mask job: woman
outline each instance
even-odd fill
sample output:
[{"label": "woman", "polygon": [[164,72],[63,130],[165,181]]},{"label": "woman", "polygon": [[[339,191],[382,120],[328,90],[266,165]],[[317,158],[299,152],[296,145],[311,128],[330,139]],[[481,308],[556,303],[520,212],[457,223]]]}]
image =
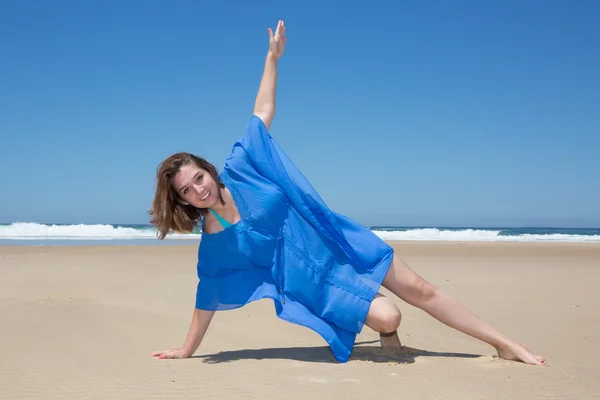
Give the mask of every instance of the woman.
[{"label": "woman", "polygon": [[345,362],[350,357],[356,336],[365,324],[380,334],[382,348],[401,349],[397,331],[402,316],[394,303],[378,292],[381,285],[410,304],[420,308],[447,325],[492,345],[502,358],[540,366],[546,361],[492,328],[455,300],[437,289],[415,273],[394,253],[393,249],[370,231],[357,223],[328,209],[317,193],[271,137],[268,130],[275,113],[277,63],[287,41],[284,23],[280,20],[274,34],[269,28],[270,44],[252,118],[243,137],[235,143],[221,175],[205,160],[188,153],[177,153],[164,160],[158,168],[156,194],[150,214],[162,240],[169,231],[190,232],[200,221],[204,230],[199,248],[197,269],[199,280],[191,325],[184,347],[150,353],[159,358],[188,358],[196,351],[216,310],[232,309],[262,298],[273,298],[278,317],[314,330],[324,338],[338,361]]}]

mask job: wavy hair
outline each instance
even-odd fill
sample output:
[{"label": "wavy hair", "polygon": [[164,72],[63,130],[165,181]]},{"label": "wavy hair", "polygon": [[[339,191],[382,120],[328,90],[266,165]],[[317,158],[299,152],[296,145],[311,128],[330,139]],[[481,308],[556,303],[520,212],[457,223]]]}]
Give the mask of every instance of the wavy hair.
[{"label": "wavy hair", "polygon": [[203,158],[184,152],[180,152],[171,155],[159,164],[156,173],[156,188],[153,203],[149,212],[151,216],[150,223],[157,227],[157,235],[160,240],[164,239],[169,232],[184,233],[191,233],[206,213],[207,209],[199,209],[190,204],[185,204],[173,186],[173,179],[183,166],[194,165],[207,171],[218,185],[221,204],[225,205],[222,194],[222,190],[225,186],[220,179],[216,168]]}]

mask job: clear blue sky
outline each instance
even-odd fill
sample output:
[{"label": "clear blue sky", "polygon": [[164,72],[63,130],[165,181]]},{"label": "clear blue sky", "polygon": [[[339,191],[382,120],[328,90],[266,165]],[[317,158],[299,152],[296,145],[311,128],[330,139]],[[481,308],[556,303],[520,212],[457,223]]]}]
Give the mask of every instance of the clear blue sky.
[{"label": "clear blue sky", "polygon": [[26,221],[76,223],[145,223],[153,195],[155,170],[159,162],[174,151],[189,151],[206,157],[221,169],[233,143],[242,135],[251,113],[268,46],[267,26],[274,28],[278,19],[285,20],[289,41],[279,65],[278,111],[271,129],[275,138],[314,185],[331,208],[367,224],[513,226],[600,226],[600,2],[594,1],[338,1],[211,1],[0,1],[0,222]]}]

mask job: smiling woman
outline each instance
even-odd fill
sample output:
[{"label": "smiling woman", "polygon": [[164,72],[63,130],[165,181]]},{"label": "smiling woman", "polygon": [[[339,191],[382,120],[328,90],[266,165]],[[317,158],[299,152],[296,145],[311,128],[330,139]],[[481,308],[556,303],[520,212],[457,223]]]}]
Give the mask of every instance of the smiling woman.
[{"label": "smiling woman", "polygon": [[267,131],[275,113],[275,92],[278,60],[285,48],[285,26],[280,20],[275,34],[269,29],[269,50],[252,116],[241,139],[236,142],[221,174],[207,160],[185,153],[173,154],[158,167],[157,190],[151,214],[162,238],[171,230],[190,233],[196,223],[203,223],[203,233],[198,251],[196,301],[190,329],[184,346],[178,349],[153,352],[158,358],[183,358],[191,356],[199,346],[215,311],[233,309],[262,298],[273,298],[277,315],[284,320],[313,329],[326,340],[337,360],[344,362],[350,357],[357,334],[366,325],[380,333],[381,346],[398,351],[401,347],[397,332],[402,316],[394,303],[379,292],[381,285],[408,303],[422,309],[444,323],[492,345],[501,357],[533,364],[543,364],[544,360],[492,328],[455,300],[438,290],[410,269],[394,252],[392,248],[366,227],[329,209],[315,190]]},{"label": "smiling woman", "polygon": [[156,191],[153,205],[150,211],[151,223],[157,226],[159,238],[163,240],[171,230],[178,233],[190,233],[206,215],[208,210],[212,208],[226,205],[227,194],[224,185],[221,181],[214,165],[202,158],[186,152],[180,152],[170,156],[161,163],[157,169]]}]

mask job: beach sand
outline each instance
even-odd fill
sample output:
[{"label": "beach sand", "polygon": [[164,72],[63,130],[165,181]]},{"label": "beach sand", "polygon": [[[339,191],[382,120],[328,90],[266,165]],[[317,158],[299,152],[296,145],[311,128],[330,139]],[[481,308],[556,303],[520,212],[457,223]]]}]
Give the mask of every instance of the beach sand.
[{"label": "beach sand", "polygon": [[149,355],[151,351],[179,347],[184,343],[192,314],[196,287],[196,246],[100,246],[0,247],[0,399],[16,399],[359,399],[392,398],[413,399],[600,399],[600,289],[600,244],[515,243],[392,242],[398,254],[420,275],[456,298],[498,329],[547,358],[548,367],[535,367],[496,358],[491,347],[445,326],[423,312],[393,297],[404,315],[399,335],[407,349],[405,355],[387,355],[378,350],[378,334],[366,327],[358,337],[352,358],[344,364],[335,361],[324,341],[314,331],[277,319],[272,300],[261,300],[239,309],[217,313],[199,349],[192,358],[183,360],[159,360]]}]

